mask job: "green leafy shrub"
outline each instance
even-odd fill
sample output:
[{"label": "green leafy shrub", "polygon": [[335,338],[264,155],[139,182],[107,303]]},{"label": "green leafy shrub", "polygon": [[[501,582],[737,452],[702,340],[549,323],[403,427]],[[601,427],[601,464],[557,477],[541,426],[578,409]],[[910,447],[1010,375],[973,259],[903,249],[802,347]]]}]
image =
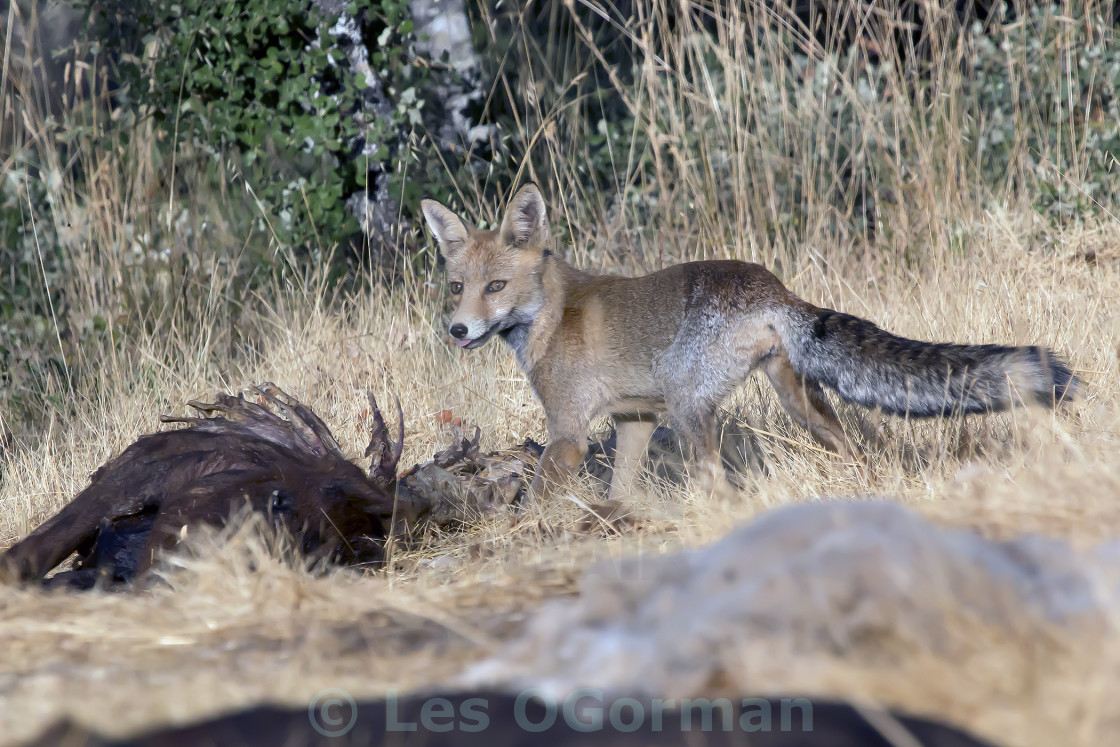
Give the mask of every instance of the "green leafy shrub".
[{"label": "green leafy shrub", "polygon": [[986,180],[996,184],[1006,179],[1037,184],[1036,206],[1041,212],[1063,217],[1102,206],[1114,207],[1120,191],[1120,114],[1117,93],[1120,88],[1120,46],[1114,30],[1104,19],[1087,16],[1084,12],[1068,15],[1056,6],[1032,6],[1022,18],[1003,18],[990,30],[975,23],[970,30],[971,55],[966,67],[966,95],[971,105],[969,134]]},{"label": "green leafy shrub", "polygon": [[45,180],[41,178],[35,150],[18,147],[11,155],[10,166],[0,181],[0,323],[0,406],[5,412],[0,414],[0,438],[5,428],[15,424],[3,422],[5,414],[9,420],[24,407],[23,395],[33,383],[29,380],[33,373],[51,371],[62,375],[65,364],[55,339],[57,333],[54,321],[62,310],[61,285],[61,259],[53,222],[42,217],[49,202]]},{"label": "green leafy shrub", "polygon": [[[395,163],[405,156],[399,144],[422,102],[408,83],[413,74],[412,24],[404,1],[386,0],[350,5],[352,23],[361,24],[363,35],[376,37],[377,46],[370,56],[371,78],[352,73],[345,51],[330,30],[337,19],[324,17],[308,0],[157,0],[151,3],[122,2],[91,5],[97,18],[95,37],[116,54],[122,90],[118,100],[155,120],[169,146],[181,149],[181,156],[216,161],[229,155],[263,210],[257,211],[257,228],[267,228],[283,245],[324,246],[353,237],[360,227],[346,205],[347,197],[365,188],[368,172],[396,171]],[[376,117],[363,110],[363,98],[374,94],[369,85],[397,101]]]}]

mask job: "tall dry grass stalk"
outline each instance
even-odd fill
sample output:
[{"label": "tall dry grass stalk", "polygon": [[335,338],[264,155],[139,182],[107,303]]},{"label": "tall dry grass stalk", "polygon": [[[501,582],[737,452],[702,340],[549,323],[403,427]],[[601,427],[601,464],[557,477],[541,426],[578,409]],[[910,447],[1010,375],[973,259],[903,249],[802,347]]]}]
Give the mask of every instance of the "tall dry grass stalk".
[{"label": "tall dry grass stalk", "polygon": [[[960,23],[952,6],[841,2],[821,4],[806,24],[792,14],[793,4],[729,0],[716,3],[639,2],[626,5],[628,16],[611,4],[523,5],[512,13],[521,26],[507,55],[517,60],[516,75],[499,75],[490,96],[509,99],[526,145],[516,172],[549,188],[575,251],[589,250],[586,260],[607,266],[622,256],[641,269],[714,254],[774,262],[802,262],[805,245],[819,247],[829,258],[847,256],[873,231],[877,260],[941,263],[940,249],[958,248],[962,223],[990,204],[1025,209],[1037,193],[1040,173],[1058,173],[1071,184],[1090,180],[1091,102],[1078,100],[1075,64],[1067,53],[1084,23],[1084,41],[1113,45],[1111,3],[1060,3],[1040,28],[1061,28],[1050,54],[1058,61],[1053,70],[1037,70],[1038,49],[1009,47],[995,72],[1006,80],[1014,132],[1002,180],[984,172],[993,145],[981,138],[989,113],[974,80],[979,35]],[[1064,121],[1057,141],[1035,150],[1028,133],[1045,131]],[[614,188],[600,192],[589,186],[604,160]],[[502,23],[482,9],[482,18],[497,43]],[[544,48],[527,26],[546,23],[550,34]],[[1030,4],[1013,4],[1018,26],[1028,24]],[[473,191],[479,193],[498,172],[483,169]],[[497,204],[479,206],[483,218],[494,219]],[[457,195],[472,211],[476,205],[469,189]],[[607,28],[611,50],[596,47]],[[1039,107],[1054,98],[1054,111]]]},{"label": "tall dry grass stalk", "polygon": [[[440,684],[467,662],[498,649],[540,599],[570,592],[579,573],[597,557],[669,550],[716,539],[734,523],[788,502],[864,494],[887,495],[943,522],[1003,537],[1036,530],[1085,547],[1118,534],[1120,424],[1120,222],[1104,213],[1058,223],[1040,217],[1031,207],[1028,155],[1038,162],[1058,154],[1019,153],[1015,178],[998,187],[981,180],[961,92],[966,43],[947,13],[928,5],[928,78],[915,77],[910,52],[891,43],[888,13],[865,4],[838,3],[869,36],[854,55],[842,57],[839,37],[823,43],[776,16],[773,3],[636,1],[631,19],[615,18],[609,5],[588,0],[579,4],[620,24],[636,65],[633,74],[610,69],[574,5],[556,3],[551,15],[576,29],[566,42],[516,52],[553,65],[496,80],[494,96],[517,91],[519,124],[532,144],[518,173],[545,186],[559,236],[576,264],[598,270],[637,272],[700,257],[734,257],[767,263],[801,296],[915,338],[1050,345],[1068,357],[1086,383],[1082,400],[1054,414],[1023,411],[987,418],[910,422],[844,409],[851,430],[876,438],[865,476],[814,448],[757,378],[749,381],[726,406],[757,429],[771,470],[730,502],[654,483],[631,500],[645,528],[617,538],[580,534],[574,521],[598,487],[588,483],[525,516],[486,520],[455,534],[428,534],[374,577],[310,576],[235,533],[183,564],[167,588],[143,595],[47,596],[31,590],[0,588],[0,733],[6,743],[26,738],[66,713],[116,733],[265,700],[303,703],[323,686],[345,687],[357,696]],[[401,396],[407,436],[404,464],[426,460],[447,438],[432,415],[445,408],[482,427],[486,449],[544,436],[543,414],[509,353],[496,344],[466,355],[443,344],[443,280],[432,263],[406,261],[395,285],[370,272],[345,293],[332,290],[322,266],[252,287],[245,282],[244,247],[269,235],[235,235],[226,214],[234,192],[169,192],[169,165],[143,125],[116,149],[98,147],[108,126],[95,106],[53,120],[11,55],[5,54],[0,183],[46,185],[47,207],[26,200],[25,231],[58,237],[65,311],[75,330],[104,319],[105,335],[56,334],[69,370],[39,369],[35,395],[48,406],[33,428],[17,429],[0,457],[0,547],[24,535],[83,487],[91,471],[190,399],[268,379],[312,405],[355,458],[364,442],[363,391]],[[993,635],[971,662],[945,662],[920,649],[894,667],[834,657],[771,662],[759,670],[758,690],[854,693],[961,722],[1009,745],[1103,744],[1120,737],[1120,712],[1108,694],[1120,687],[1120,643],[1080,642],[1060,632],[1031,653]],[[590,190],[587,164],[602,158],[594,78],[624,101],[633,129],[608,143],[618,189]],[[456,195],[469,214],[491,222],[499,213],[483,175]],[[873,47],[878,47],[874,97],[857,87]],[[843,131],[821,111],[838,100],[850,114]],[[1041,126],[1025,101],[1018,127]],[[1077,160],[1052,164],[1079,179]],[[85,134],[59,141],[76,122]],[[874,235],[852,228],[871,217]],[[545,90],[579,92],[561,100]],[[33,150],[37,169],[19,159]]]}]

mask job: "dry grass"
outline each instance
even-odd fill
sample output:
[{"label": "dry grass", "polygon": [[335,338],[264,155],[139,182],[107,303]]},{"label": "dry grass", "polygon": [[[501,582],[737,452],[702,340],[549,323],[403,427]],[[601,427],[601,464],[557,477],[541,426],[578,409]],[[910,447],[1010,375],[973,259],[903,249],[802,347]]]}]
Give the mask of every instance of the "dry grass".
[{"label": "dry grass", "polygon": [[[577,533],[578,502],[592,498],[589,484],[524,517],[492,519],[457,534],[426,536],[416,549],[395,552],[390,568],[371,576],[310,576],[242,533],[196,540],[203,559],[183,558],[165,588],[142,594],[47,595],[33,590],[0,587],[0,742],[18,743],[65,714],[116,734],[268,700],[303,705],[323,687],[342,687],[359,697],[448,683],[466,664],[498,650],[542,600],[572,592],[577,575],[597,557],[664,551],[711,541],[761,511],[795,501],[867,493],[890,496],[937,520],[1000,537],[1038,531],[1086,547],[1120,534],[1120,382],[1120,221],[1091,217],[1053,228],[1017,192],[995,193],[969,173],[950,94],[935,117],[919,121],[899,99],[856,111],[869,133],[901,124],[921,131],[930,149],[914,163],[896,164],[910,190],[880,216],[886,229],[870,244],[850,236],[829,195],[805,195],[810,224],[782,228],[765,159],[791,153],[785,166],[818,174],[839,168],[811,111],[789,111],[784,133],[757,129],[766,94],[739,42],[751,17],[722,29],[723,43],[697,54],[694,29],[680,28],[674,59],[655,58],[652,46],[667,5],[651,3],[652,20],[635,44],[648,55],[640,84],[626,94],[644,126],[660,130],[647,157],[657,164],[629,181],[656,209],[620,208],[617,194],[580,194],[578,163],[586,146],[577,126],[560,138],[548,124],[587,113],[531,111],[525,127],[539,127],[546,151],[525,167],[557,196],[551,204],[576,264],[631,273],[698,256],[763,260],[806,300],[869,318],[894,332],[918,338],[1049,345],[1068,357],[1085,382],[1083,399],[1055,414],[1023,411],[988,418],[914,423],[843,410],[848,425],[881,432],[886,448],[873,453],[866,476],[820,451],[787,419],[761,378],[751,378],[726,406],[759,428],[772,472],[731,500],[716,500],[686,489],[653,486],[631,500],[645,520],[642,530],[611,538]],[[171,210],[158,171],[137,167],[150,144],[140,132],[128,153],[79,149],[83,172],[99,174],[96,194],[62,177],[54,213],[33,218],[58,224],[75,272],[67,289],[75,317],[103,315],[120,328],[123,342],[80,344],[74,364],[86,373],[69,384],[45,370],[42,385],[57,407],[35,431],[18,431],[0,460],[0,548],[24,535],[82,488],[90,472],[187,400],[269,379],[313,406],[354,458],[364,443],[363,392],[401,396],[407,437],[403,464],[421,461],[446,444],[433,415],[446,407],[483,428],[485,449],[544,436],[543,414],[508,351],[496,343],[466,355],[443,344],[441,277],[433,270],[412,270],[394,287],[364,277],[360,289],[339,299],[326,291],[319,275],[274,285],[251,295],[239,288],[233,260],[246,238],[211,233],[179,234],[169,250],[198,261],[134,266],[124,261],[138,229],[167,220]],[[894,665],[766,650],[741,652],[757,691],[806,691],[865,696],[958,721],[1018,747],[1115,743],[1120,735],[1120,709],[1108,695],[1120,689],[1120,639],[1090,644],[1062,634],[1036,645],[988,630],[959,662],[918,650]],[[16,88],[5,92],[5,122],[33,103]],[[711,66],[729,83],[720,100],[708,94]],[[50,153],[49,139],[31,128],[18,136]],[[497,206],[477,204],[466,186],[464,201],[491,218]],[[219,200],[199,196],[190,209],[203,212]],[[952,49],[942,73],[951,94]],[[619,155],[623,175],[639,159]],[[719,153],[723,171],[706,168]],[[632,252],[613,251],[626,237]]]},{"label": "dry grass", "polygon": [[[945,523],[972,526],[994,537],[1041,531],[1085,547],[1120,532],[1115,506],[1120,487],[1115,295],[1120,279],[1117,264],[1090,266],[1071,257],[1115,226],[1067,234],[1067,251],[1049,256],[1024,252],[996,215],[978,223],[974,257],[941,266],[934,277],[875,272],[854,262],[822,273],[807,264],[795,286],[802,295],[865,314],[900,332],[929,338],[1044,341],[1066,352],[1087,380],[1085,400],[1057,415],[1023,412],[980,420],[923,423],[882,422],[890,452],[873,455],[868,478],[816,450],[784,415],[760,378],[749,382],[729,405],[775,436],[762,438],[774,473],[729,503],[682,491],[634,496],[634,508],[650,520],[642,533],[611,539],[576,534],[577,506],[562,499],[521,520],[497,519],[456,535],[428,537],[419,550],[397,554],[392,570],[362,579],[343,573],[317,579],[277,561],[256,560],[257,572],[247,570],[255,545],[233,540],[170,578],[171,588],[144,595],[50,595],[10,588],[0,590],[2,732],[11,740],[24,738],[65,712],[114,732],[270,699],[300,704],[326,686],[344,687],[359,696],[441,684],[470,661],[498,649],[540,599],[571,592],[576,575],[597,556],[668,550],[711,540],[760,511],[792,501],[862,493],[889,495]],[[291,301],[291,312],[262,315],[260,361],[241,373],[243,382],[270,379],[310,401],[356,458],[363,443],[362,392],[400,393],[406,419],[406,464],[422,460],[444,444],[432,414],[446,407],[483,428],[486,447],[498,447],[543,434],[542,414],[506,351],[496,345],[465,355],[444,345],[434,324],[439,304],[410,310],[394,296],[375,292],[354,297],[348,311],[322,311]],[[989,632],[967,662],[941,662],[930,651],[900,667],[747,653],[758,689],[870,694],[910,708],[956,718],[1016,744],[1054,744],[1053,736],[1074,725],[1085,732],[1080,744],[1096,744],[1115,731],[1115,706],[1101,695],[1120,685],[1115,657],[1105,651],[1089,657],[1076,640],[1061,640],[1062,655],[1024,651],[1018,641]],[[76,493],[91,470],[141,433],[156,428],[155,415],[172,404],[238,383],[197,370],[185,338],[180,355],[164,357],[145,388],[109,388],[106,399],[81,402],[79,419],[55,422],[40,440],[18,444],[5,456],[0,545],[14,541]]]}]

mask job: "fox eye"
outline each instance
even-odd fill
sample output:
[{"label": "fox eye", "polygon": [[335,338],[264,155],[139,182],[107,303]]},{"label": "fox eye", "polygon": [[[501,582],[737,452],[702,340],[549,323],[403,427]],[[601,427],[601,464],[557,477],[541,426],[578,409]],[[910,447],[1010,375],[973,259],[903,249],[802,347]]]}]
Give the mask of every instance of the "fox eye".
[{"label": "fox eye", "polygon": [[450,291],[452,295],[461,295],[463,288],[463,284],[460,282],[451,282],[450,285]]},{"label": "fox eye", "polygon": [[495,280],[488,285],[486,290],[491,293],[498,292],[502,290],[506,285],[507,281],[501,280]]}]

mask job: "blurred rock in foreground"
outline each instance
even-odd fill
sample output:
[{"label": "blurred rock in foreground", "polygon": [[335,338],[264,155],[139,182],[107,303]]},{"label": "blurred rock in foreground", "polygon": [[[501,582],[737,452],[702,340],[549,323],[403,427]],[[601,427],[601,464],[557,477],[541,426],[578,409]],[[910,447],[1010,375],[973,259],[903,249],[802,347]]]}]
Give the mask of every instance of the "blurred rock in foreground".
[{"label": "blurred rock in foreground", "polygon": [[1054,630],[1076,633],[1079,640],[1103,640],[1116,602],[1115,587],[1105,583],[1108,553],[1082,555],[1061,541],[1034,536],[1001,543],[969,531],[941,528],[894,502],[837,500],[783,507],[737,529],[710,546],[668,555],[649,555],[595,566],[582,578],[579,598],[551,601],[531,619],[522,638],[466,673],[466,683],[475,686],[542,686],[557,695],[591,683],[608,691],[679,697],[750,691],[762,686],[759,667],[804,665],[808,659],[839,658],[867,667],[889,669],[920,652],[946,662],[961,661],[984,640],[1023,642],[1025,649],[1050,639]]}]

